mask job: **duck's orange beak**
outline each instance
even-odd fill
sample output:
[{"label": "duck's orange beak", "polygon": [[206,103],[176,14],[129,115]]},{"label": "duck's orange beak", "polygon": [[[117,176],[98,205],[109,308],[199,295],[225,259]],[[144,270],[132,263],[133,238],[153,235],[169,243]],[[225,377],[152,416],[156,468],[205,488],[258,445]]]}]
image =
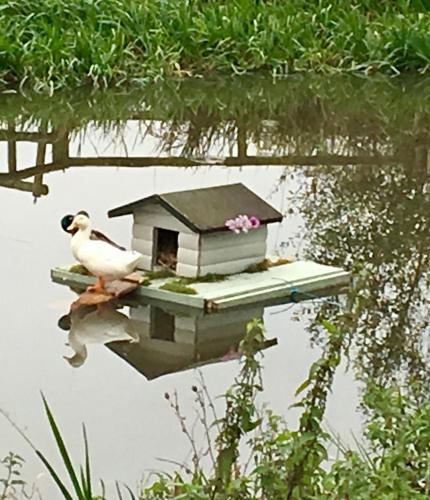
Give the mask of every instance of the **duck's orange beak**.
[{"label": "duck's orange beak", "polygon": [[73,234],[79,229],[77,225],[76,225],[74,221],[73,221],[71,225],[67,228],[67,232],[69,232]]}]

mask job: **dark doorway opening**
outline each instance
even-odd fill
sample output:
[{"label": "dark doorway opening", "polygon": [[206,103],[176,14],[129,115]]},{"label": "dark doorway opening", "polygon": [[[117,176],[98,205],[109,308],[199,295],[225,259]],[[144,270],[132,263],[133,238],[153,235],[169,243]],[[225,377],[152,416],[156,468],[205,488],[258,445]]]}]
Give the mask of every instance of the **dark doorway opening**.
[{"label": "dark doorway opening", "polygon": [[155,266],[159,266],[167,269],[176,270],[178,246],[178,238],[179,232],[159,228],[155,228]]},{"label": "dark doorway opening", "polygon": [[150,319],[151,321],[150,326],[151,338],[163,340],[168,341],[174,341],[175,322],[174,315],[168,313],[159,307],[153,306],[151,308]]}]

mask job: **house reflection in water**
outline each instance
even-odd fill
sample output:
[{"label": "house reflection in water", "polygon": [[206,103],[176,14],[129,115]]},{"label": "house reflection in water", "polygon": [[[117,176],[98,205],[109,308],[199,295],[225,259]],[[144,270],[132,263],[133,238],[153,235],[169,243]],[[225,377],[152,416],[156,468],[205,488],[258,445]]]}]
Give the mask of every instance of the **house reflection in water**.
[{"label": "house reflection in water", "polygon": [[[263,307],[254,306],[242,309],[212,314],[204,314],[196,310],[195,315],[187,311],[177,311],[155,305],[141,305],[130,309],[130,319],[133,323],[134,331],[139,334],[139,342],[114,342],[107,344],[107,347],[125,360],[149,380],[171,373],[211,363],[220,362],[239,357],[238,349],[247,324],[252,318],[263,318]],[[276,338],[265,341],[264,348],[277,344]]]},{"label": "house reflection in water", "polygon": [[[240,358],[239,345],[246,330],[247,323],[254,318],[263,320],[263,306],[254,305],[243,308],[208,314],[196,309],[189,308],[184,309],[174,305],[169,306],[158,302],[149,304],[140,302],[133,304],[128,315],[116,310],[123,307],[119,304],[104,304],[97,306],[81,306],[59,319],[59,327],[64,330],[68,330],[68,345],[73,352],[71,356],[64,356],[71,366],[77,368],[90,361],[87,348],[91,344],[104,345],[126,361],[149,380],[168,374],[211,363],[226,361]],[[264,341],[262,349],[276,345],[277,338]]]}]

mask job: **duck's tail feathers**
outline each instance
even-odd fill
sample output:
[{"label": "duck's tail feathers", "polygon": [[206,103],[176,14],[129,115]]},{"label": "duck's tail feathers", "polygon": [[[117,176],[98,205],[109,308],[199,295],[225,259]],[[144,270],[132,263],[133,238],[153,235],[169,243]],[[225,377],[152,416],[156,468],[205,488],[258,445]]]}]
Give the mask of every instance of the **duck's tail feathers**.
[{"label": "duck's tail feathers", "polygon": [[133,269],[135,269],[139,261],[143,256],[141,253],[135,251],[131,251],[133,252],[130,252],[130,259],[129,266]]}]

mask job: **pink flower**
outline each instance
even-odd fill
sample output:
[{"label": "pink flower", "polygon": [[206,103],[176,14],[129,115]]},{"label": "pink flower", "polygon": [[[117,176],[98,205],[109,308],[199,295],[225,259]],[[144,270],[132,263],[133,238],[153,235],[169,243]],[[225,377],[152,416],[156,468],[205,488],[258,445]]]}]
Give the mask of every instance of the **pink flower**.
[{"label": "pink flower", "polygon": [[249,220],[251,224],[252,229],[256,229],[260,227],[261,223],[259,219],[255,216],[251,216],[249,219]]},{"label": "pink flower", "polygon": [[236,233],[237,234],[239,234],[241,229],[241,226],[238,225],[238,223],[237,219],[230,219],[226,221],[225,224],[228,228],[230,230]]},{"label": "pink flower", "polygon": [[239,215],[236,219],[238,222],[238,224],[243,232],[246,233],[252,228],[252,226],[249,219],[247,215]]},{"label": "pink flower", "polygon": [[235,219],[230,219],[225,222],[225,224],[229,229],[237,234],[241,232],[248,233],[252,229],[257,229],[261,224],[260,220],[255,216],[242,215],[238,215]]}]

